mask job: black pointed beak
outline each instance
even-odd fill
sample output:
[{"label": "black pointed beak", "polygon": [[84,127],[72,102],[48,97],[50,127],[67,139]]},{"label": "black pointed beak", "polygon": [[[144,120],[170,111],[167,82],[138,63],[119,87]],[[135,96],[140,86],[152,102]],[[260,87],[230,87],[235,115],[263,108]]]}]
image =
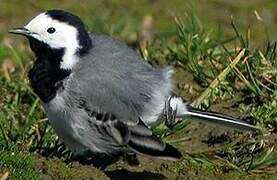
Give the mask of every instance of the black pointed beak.
[{"label": "black pointed beak", "polygon": [[27,29],[25,28],[13,28],[15,29],[10,29],[8,32],[10,33],[22,35],[27,36],[31,36],[32,33]]}]

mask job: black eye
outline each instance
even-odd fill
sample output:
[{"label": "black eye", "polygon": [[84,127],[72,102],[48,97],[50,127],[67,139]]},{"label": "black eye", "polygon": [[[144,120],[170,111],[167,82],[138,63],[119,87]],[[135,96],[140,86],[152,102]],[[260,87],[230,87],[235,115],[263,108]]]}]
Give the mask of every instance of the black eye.
[{"label": "black eye", "polygon": [[55,28],[51,27],[47,29],[47,32],[51,34],[55,32],[57,30]]}]

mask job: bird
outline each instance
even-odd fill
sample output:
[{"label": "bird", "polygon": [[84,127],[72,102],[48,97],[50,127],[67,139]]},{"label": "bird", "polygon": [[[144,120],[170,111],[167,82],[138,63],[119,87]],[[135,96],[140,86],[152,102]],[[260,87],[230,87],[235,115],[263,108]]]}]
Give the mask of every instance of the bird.
[{"label": "bird", "polygon": [[[41,13],[36,16],[22,28],[15,28],[8,31],[11,33],[25,36],[29,41],[30,47],[36,57],[32,67],[28,73],[31,87],[40,99],[49,121],[61,141],[76,155],[89,153],[93,157],[103,158],[95,161],[97,166],[105,168],[117,158],[124,156],[136,157],[137,153],[152,157],[170,160],[179,160],[182,156],[181,152],[154,134],[151,129],[152,124],[163,118],[166,126],[171,128],[178,123],[176,119],[180,118],[191,117],[202,121],[224,125],[243,130],[257,131],[257,127],[241,120],[220,113],[201,110],[196,108],[175,93],[172,77],[174,70],[170,67],[161,68],[150,65],[133,49],[121,41],[107,35],[88,32],[82,20],[77,16],[65,10],[53,9]],[[110,161],[103,165],[103,159]]]}]

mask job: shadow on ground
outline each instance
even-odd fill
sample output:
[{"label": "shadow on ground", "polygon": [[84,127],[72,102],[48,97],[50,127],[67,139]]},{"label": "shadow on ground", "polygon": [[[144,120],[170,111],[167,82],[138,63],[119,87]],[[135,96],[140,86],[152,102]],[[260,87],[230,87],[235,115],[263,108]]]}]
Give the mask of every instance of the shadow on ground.
[{"label": "shadow on ground", "polygon": [[121,170],[107,171],[104,173],[110,178],[116,180],[128,179],[129,180],[151,180],[149,179],[162,180],[167,178],[163,175],[158,173],[148,172],[149,171],[138,172],[131,172],[125,169],[119,169]]}]

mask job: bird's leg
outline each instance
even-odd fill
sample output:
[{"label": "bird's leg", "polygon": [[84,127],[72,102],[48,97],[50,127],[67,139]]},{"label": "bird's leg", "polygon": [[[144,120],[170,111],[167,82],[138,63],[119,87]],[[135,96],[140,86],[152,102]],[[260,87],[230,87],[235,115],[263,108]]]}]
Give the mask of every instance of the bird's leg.
[{"label": "bird's leg", "polygon": [[175,109],[172,108],[170,104],[172,97],[171,95],[165,102],[164,112],[165,118],[165,124],[168,128],[172,128],[176,125],[176,121],[177,107],[175,107]]},{"label": "bird's leg", "polygon": [[124,155],[124,160],[131,166],[138,166],[140,163],[138,159],[137,160],[137,156],[136,153],[132,152],[126,152]]},{"label": "bird's leg", "polygon": [[65,160],[64,162],[67,164],[68,164],[74,161],[78,161],[78,159],[80,159],[82,155],[78,154],[74,154],[72,155],[66,159]]}]

